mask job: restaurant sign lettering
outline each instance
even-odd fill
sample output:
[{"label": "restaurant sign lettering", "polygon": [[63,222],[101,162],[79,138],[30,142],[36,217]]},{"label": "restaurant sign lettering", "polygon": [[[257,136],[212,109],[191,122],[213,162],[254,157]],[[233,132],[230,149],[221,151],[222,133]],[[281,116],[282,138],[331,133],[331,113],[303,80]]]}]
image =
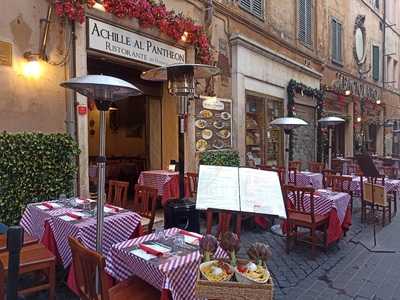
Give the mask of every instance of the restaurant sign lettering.
[{"label": "restaurant sign lettering", "polygon": [[180,63],[185,63],[186,59],[186,54],[184,49],[178,48],[136,33],[131,31],[126,30],[120,27],[91,18],[88,18],[87,39],[88,49],[90,49],[121,57],[139,61],[157,66],[163,66]]},{"label": "restaurant sign lettering", "polygon": [[343,92],[349,90],[351,91],[351,94],[360,98],[368,98],[372,100],[376,100],[380,99],[379,90],[372,85],[353,78],[347,76],[337,71],[336,75],[336,79],[333,86],[335,90],[339,92]]}]

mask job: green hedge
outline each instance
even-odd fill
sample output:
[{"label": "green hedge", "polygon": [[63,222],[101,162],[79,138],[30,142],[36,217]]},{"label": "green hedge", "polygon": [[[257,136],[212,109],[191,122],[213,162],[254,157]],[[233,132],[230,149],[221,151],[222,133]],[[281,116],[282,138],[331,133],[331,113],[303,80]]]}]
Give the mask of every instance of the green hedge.
[{"label": "green hedge", "polygon": [[235,167],[239,167],[240,165],[240,160],[238,152],[231,150],[222,150],[220,151],[208,151],[201,153],[200,160],[200,164],[205,165],[227,166]]},{"label": "green hedge", "polygon": [[67,134],[18,133],[14,134],[4,132],[0,134],[0,222],[10,225],[18,223],[22,213],[27,203],[53,199],[63,193],[69,196],[73,195],[73,183],[77,170],[76,158],[79,153],[79,149],[75,141]]}]

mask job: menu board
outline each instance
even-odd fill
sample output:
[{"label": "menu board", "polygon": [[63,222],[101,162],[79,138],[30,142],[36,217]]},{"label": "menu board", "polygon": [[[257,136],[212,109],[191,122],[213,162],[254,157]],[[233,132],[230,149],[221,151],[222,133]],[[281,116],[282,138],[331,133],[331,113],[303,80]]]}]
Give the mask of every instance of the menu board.
[{"label": "menu board", "polygon": [[245,168],[213,166],[207,166],[201,165],[199,171],[199,176],[197,196],[196,209],[204,210],[209,208],[232,211],[237,211],[272,215],[276,215],[286,219],[286,212],[278,174],[276,172]]},{"label": "menu board", "polygon": [[224,99],[212,97],[200,97],[200,101],[196,101],[195,110],[195,142],[196,151],[201,152],[211,150],[230,149],[232,146],[232,101],[229,99]]}]

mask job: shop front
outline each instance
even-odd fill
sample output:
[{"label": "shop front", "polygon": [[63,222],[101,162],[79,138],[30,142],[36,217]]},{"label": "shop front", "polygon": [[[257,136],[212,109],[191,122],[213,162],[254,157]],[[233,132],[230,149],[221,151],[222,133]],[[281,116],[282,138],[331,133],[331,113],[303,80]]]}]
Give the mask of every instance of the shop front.
[{"label": "shop front", "polygon": [[[233,130],[234,134],[233,143],[234,147],[238,149],[242,165],[256,166],[261,165],[283,165],[283,132],[269,125],[273,119],[287,115],[287,84],[293,79],[315,89],[319,89],[321,74],[312,69],[246,37],[236,34],[231,37],[232,53],[232,85],[233,107]],[[315,159],[316,153],[316,131],[315,127],[316,121],[315,113],[316,101],[313,97],[300,97],[296,97],[298,117],[305,119],[310,124],[301,132],[296,130],[297,137],[295,152],[301,154],[296,158],[306,161]]]},{"label": "shop front", "polygon": [[[77,30],[76,53],[76,76],[91,74],[100,74],[114,76],[130,82],[136,86],[143,92],[142,96],[129,98],[116,103],[107,113],[106,140],[107,171],[106,179],[129,181],[132,185],[136,183],[141,171],[151,169],[166,169],[172,159],[178,162],[178,141],[177,100],[169,94],[166,85],[162,82],[148,82],[140,78],[141,72],[155,67],[168,65],[176,63],[194,63],[194,48],[182,42],[173,41],[158,31],[140,27],[133,19],[116,18],[107,13],[91,9],[84,23]],[[81,190],[85,190],[82,185],[89,187],[89,182],[85,182],[85,178],[96,180],[95,161],[98,151],[99,114],[92,100],[77,95],[78,106],[87,107],[87,114],[78,115],[78,139],[82,152],[80,158],[80,178]],[[194,146],[192,134],[190,130],[186,140],[186,160],[189,165],[193,165],[194,157]],[[91,189],[95,190],[92,183]]]}]

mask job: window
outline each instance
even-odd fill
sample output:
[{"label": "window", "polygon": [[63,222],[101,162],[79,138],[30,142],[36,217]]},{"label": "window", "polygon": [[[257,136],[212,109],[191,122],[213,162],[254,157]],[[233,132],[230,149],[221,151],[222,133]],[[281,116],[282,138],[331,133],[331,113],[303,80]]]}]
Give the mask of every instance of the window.
[{"label": "window", "polygon": [[380,0],[375,0],[373,1],[374,3],[374,7],[377,9],[381,8],[380,7]]},{"label": "window", "polygon": [[299,0],[298,3],[298,38],[303,44],[307,46],[312,46],[313,44],[312,33],[312,10],[313,12],[312,4],[312,0]]},{"label": "window", "polygon": [[379,46],[373,45],[372,48],[372,76],[373,80],[378,81],[379,81],[380,77],[380,50]]},{"label": "window", "polygon": [[239,2],[239,6],[246,11],[259,18],[263,19],[264,17],[264,0],[240,0]]},{"label": "window", "polygon": [[341,63],[342,61],[342,24],[337,21],[337,20],[333,18],[331,24],[331,34],[332,40],[331,38],[332,44],[331,43],[332,50],[332,61],[337,63]]},{"label": "window", "polygon": [[394,59],[393,62],[393,87],[397,89],[399,89],[400,87],[399,78],[398,61]]}]

